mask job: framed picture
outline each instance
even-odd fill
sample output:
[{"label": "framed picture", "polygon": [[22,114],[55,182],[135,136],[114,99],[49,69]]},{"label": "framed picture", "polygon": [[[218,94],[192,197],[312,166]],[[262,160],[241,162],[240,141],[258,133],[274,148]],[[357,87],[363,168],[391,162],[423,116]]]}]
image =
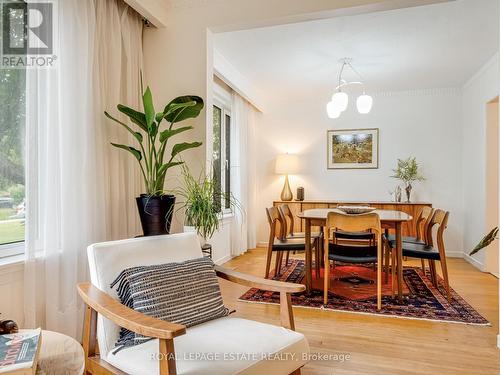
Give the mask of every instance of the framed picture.
[{"label": "framed picture", "polygon": [[350,130],[329,130],[327,133],[327,165],[328,169],[351,169],[378,168],[378,129],[354,129]]}]

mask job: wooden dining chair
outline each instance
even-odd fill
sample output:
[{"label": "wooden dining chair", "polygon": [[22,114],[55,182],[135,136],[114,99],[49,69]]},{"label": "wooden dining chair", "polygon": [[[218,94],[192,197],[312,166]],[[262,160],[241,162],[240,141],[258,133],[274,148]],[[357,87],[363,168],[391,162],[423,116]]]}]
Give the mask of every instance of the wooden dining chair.
[{"label": "wooden dining chair", "polygon": [[[329,212],[324,231],[324,260],[325,264],[324,281],[324,306],[328,301],[328,291],[330,288],[330,261],[337,261],[349,263],[377,263],[377,309],[381,308],[382,257],[382,230],[379,216],[375,213],[371,213],[358,215],[351,215],[335,212]],[[369,232],[375,236],[375,245],[369,245],[360,246],[339,244],[334,242],[330,243],[330,238],[334,239],[337,231],[348,232]]]},{"label": "wooden dining chair", "polygon": [[[451,296],[447,266],[444,239],[444,231],[446,230],[449,217],[449,212],[441,209],[435,209],[431,217],[425,234],[425,243],[417,243],[403,242],[403,256],[413,258],[417,258],[428,261],[431,280],[434,286],[438,289],[438,282],[435,261],[440,261],[448,301],[451,302]],[[437,226],[436,241],[433,240],[433,231]],[[390,242],[392,250],[395,248],[395,244]],[[424,268],[424,276],[426,273],[425,266]],[[435,242],[437,242],[437,246],[436,248]],[[399,267],[403,265],[396,265]]]},{"label": "wooden dining chair", "polygon": [[[429,226],[434,213],[434,209],[425,205],[419,213],[415,222],[416,228],[416,236],[405,236],[401,239],[403,243],[407,243],[426,244],[426,239]],[[384,236],[389,246],[388,251],[386,251],[386,259],[389,257],[390,249],[396,247],[396,242],[395,235],[386,233]],[[426,272],[424,260],[421,258],[421,266],[424,273]],[[386,267],[388,267],[388,261],[386,260]]]},{"label": "wooden dining chair", "polygon": [[[281,269],[282,257],[283,253],[288,253],[292,251],[305,251],[305,238],[288,238],[284,236],[282,228],[286,225],[283,220],[277,207],[266,208],[266,213],[270,228],[270,232],[268,244],[268,248],[266,265],[265,278],[268,278],[269,274],[273,251],[276,255],[276,275],[278,275]],[[311,245],[316,251],[317,247],[317,240],[311,237]]]},{"label": "wooden dining chair", "polygon": [[[292,239],[297,238],[305,238],[305,232],[295,232],[294,229],[295,227],[294,216],[288,204],[284,203],[286,204],[281,204],[278,208],[281,217],[282,227],[282,236],[288,238]],[[315,242],[315,259],[320,260],[315,262],[316,277],[319,277],[323,254],[322,248],[323,244],[322,238],[324,234],[320,231],[318,232],[311,232],[311,238],[313,238]],[[290,252],[286,253],[285,263],[288,264]]]}]

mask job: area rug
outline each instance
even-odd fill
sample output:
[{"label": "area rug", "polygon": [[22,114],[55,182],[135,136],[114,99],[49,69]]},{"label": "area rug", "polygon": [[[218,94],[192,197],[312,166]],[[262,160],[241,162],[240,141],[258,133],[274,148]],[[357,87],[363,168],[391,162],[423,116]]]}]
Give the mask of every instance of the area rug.
[{"label": "area rug", "polygon": [[[292,302],[293,306],[378,315],[479,325],[489,325],[489,322],[452,289],[451,294],[451,303],[447,301],[443,280],[439,277],[438,288],[434,287],[428,275],[424,275],[422,269],[415,267],[405,267],[403,271],[404,282],[403,291],[404,297],[402,303],[391,297],[391,279],[387,284],[383,284],[382,293],[382,308],[379,312],[376,307],[376,272],[371,267],[361,266],[337,266],[333,271],[331,287],[328,296],[328,304],[323,307],[322,273],[318,279],[313,273],[313,290],[309,293],[297,293],[292,295]],[[304,269],[305,265],[303,260],[290,260],[287,267],[283,267],[280,275],[273,278],[277,280],[298,283],[302,282],[305,275]],[[241,300],[251,302],[279,304],[279,292],[270,292],[252,288],[239,298]]]}]

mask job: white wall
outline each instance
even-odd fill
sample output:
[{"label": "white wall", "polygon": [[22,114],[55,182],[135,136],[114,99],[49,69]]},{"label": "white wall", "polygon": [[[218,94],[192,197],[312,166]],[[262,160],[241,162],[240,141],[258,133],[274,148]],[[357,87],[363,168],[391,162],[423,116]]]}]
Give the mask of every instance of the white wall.
[{"label": "white wall", "polygon": [[[398,181],[390,177],[397,158],[416,157],[427,180],[415,186],[412,200],[430,202],[435,206],[451,211],[447,241],[449,254],[461,256],[463,226],[462,207],[461,140],[461,91],[454,89],[430,90],[375,94],[373,111],[368,115],[359,115],[351,102],[348,110],[339,119],[333,120],[326,116],[325,105],[329,97],[323,94],[298,102],[281,102],[266,106],[268,110],[262,118],[262,125],[258,131],[259,157],[257,164],[261,166],[258,177],[262,205],[257,212],[262,212],[258,229],[258,241],[267,241],[268,230],[263,207],[271,205],[273,200],[278,199],[284,179],[274,173],[274,161],[277,154],[287,152],[299,154],[302,161],[301,173],[291,177],[292,191],[299,185],[305,187],[306,199],[375,200],[390,201],[389,189],[393,191]],[[326,133],[328,129],[379,128],[379,168],[358,170],[328,170],[326,166]]]},{"label": "white wall", "polygon": [[[464,252],[467,255],[487,232],[485,220],[486,190],[485,182],[486,178],[486,148],[486,103],[499,95],[499,61],[498,54],[491,60],[467,82],[463,89],[462,113],[463,119],[463,134],[464,138],[462,164],[463,172],[463,198],[465,214],[463,227],[468,229],[464,232],[463,246]],[[479,268],[484,270],[485,251],[475,254],[472,258],[466,255],[467,259]]]}]

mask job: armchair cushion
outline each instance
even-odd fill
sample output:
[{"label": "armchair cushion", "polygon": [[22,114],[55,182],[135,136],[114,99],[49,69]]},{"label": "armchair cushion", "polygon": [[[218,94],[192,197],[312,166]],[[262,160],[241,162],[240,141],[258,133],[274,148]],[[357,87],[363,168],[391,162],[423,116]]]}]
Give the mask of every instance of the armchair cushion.
[{"label": "armchair cushion", "polygon": [[[178,375],[186,374],[193,375],[211,374],[224,375],[243,374],[247,375],[274,374],[289,374],[308,362],[309,346],[303,334],[280,327],[259,322],[233,317],[226,317],[207,322],[187,329],[186,334],[175,338],[174,343],[177,371]],[[129,374],[140,375],[152,375],[159,374],[159,369],[157,357],[158,351],[158,340],[151,340],[141,345],[125,348],[115,354],[111,352],[104,359],[117,368]]]},{"label": "armchair cushion", "polygon": [[[224,306],[217,278],[212,260],[206,257],[201,257],[178,263],[169,263],[156,265],[132,267],[123,270],[111,286],[118,284],[117,292],[122,304],[132,308],[141,313],[160,319],[190,327],[214,319],[220,318],[229,315],[229,310]],[[122,329],[116,346],[129,346],[139,344],[149,340],[150,338]]]}]

